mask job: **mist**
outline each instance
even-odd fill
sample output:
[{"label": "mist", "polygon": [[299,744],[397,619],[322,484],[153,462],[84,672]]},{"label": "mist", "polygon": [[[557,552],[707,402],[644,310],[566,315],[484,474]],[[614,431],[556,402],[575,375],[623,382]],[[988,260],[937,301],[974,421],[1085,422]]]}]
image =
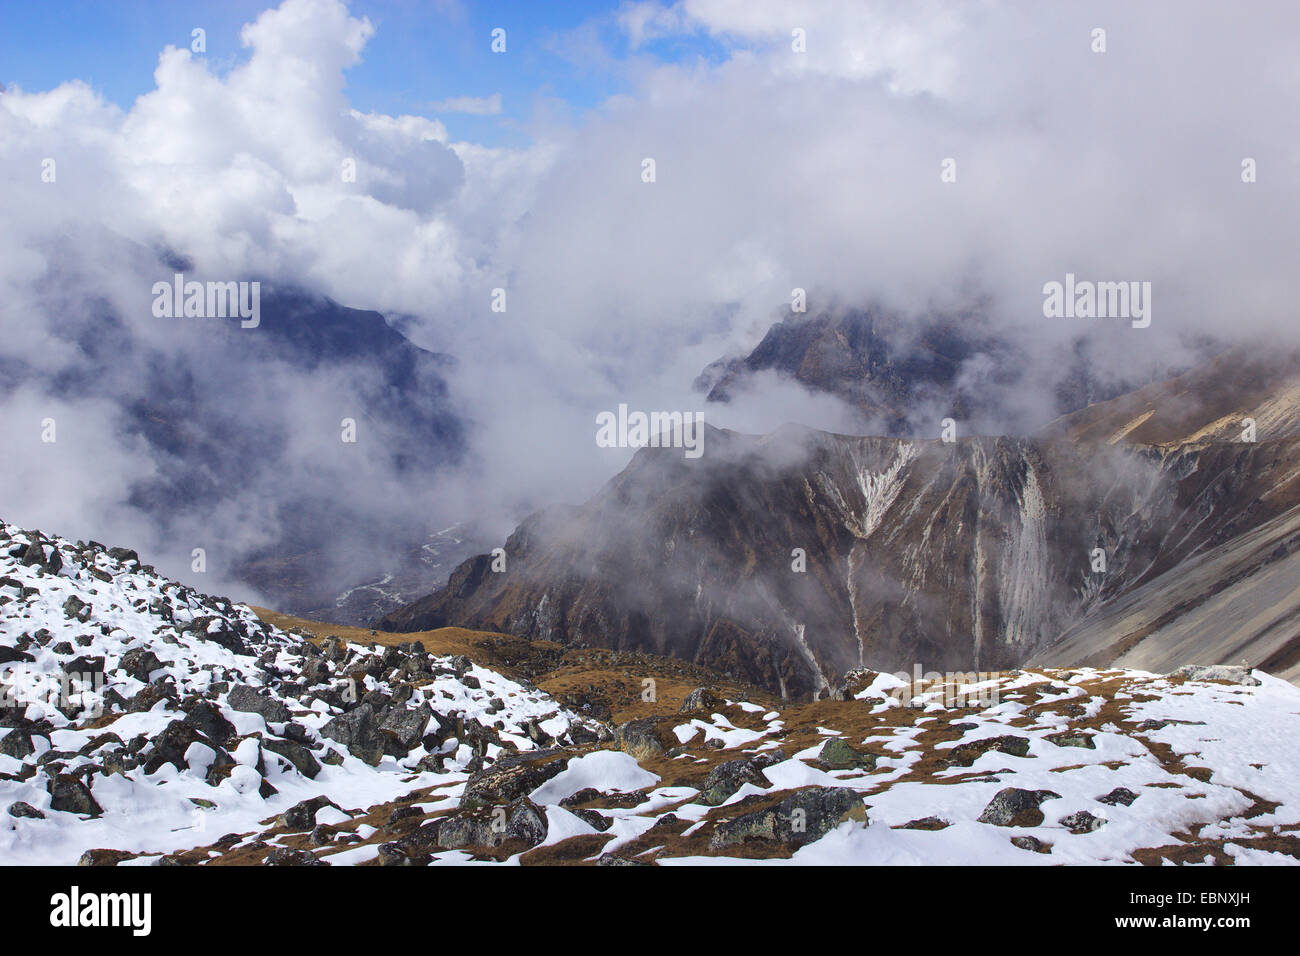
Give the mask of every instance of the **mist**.
[{"label": "mist", "polygon": [[[523,149],[451,141],[437,117],[360,113],[347,100],[348,71],[362,69],[374,25],[334,0],[287,0],[243,28],[244,59],[224,68],[173,46],[159,51],[154,90],[123,110],[74,77],[53,90],[0,92],[0,307],[4,518],[19,524],[137,547],[163,571],[193,583],[192,548],[214,552],[204,588],[260,599],[227,570],[290,533],[290,503],[319,501],[315,523],[374,529],[328,571],[338,581],[382,557],[401,529],[466,522],[499,539],[536,508],[583,501],[629,462],[634,450],[598,448],[595,416],[616,407],[701,412],[709,425],[762,434],[789,422],[843,433],[869,429],[843,401],[770,375],[726,404],[707,403],[692,383],[709,362],[748,351],[789,312],[793,289],[807,290],[809,314],[872,303],[908,318],[967,311],[977,303],[989,329],[1019,349],[1026,373],[1014,386],[1015,421],[977,421],[983,433],[1033,428],[1080,338],[1098,375],[1145,377],[1184,365],[1213,342],[1294,345],[1297,95],[1300,71],[1292,53],[1300,9],[1231,14],[1218,3],[813,4],[696,2],[624,5],[615,22],[637,55],[610,59],[634,89],[564,121],[539,107]],[[262,349],[257,329],[217,335],[151,315],[150,290],[179,255],[195,279],[256,280],[382,314],[415,344],[456,358],[440,371],[463,444],[412,464],[395,433],[376,427],[361,455],[340,459],[339,422],[382,401],[372,379],[341,366],[299,368]],[[140,490],[177,467],[130,428],[125,410],[156,381],[197,381],[201,438],[261,459],[255,470],[211,477],[182,507],[142,498]],[[1152,323],[1044,317],[1042,287],[1066,276],[1152,283]],[[660,63],[648,51],[655,38],[707,36],[727,50],[721,61]],[[912,409],[918,431],[945,409]],[[44,419],[57,421],[58,443],[41,442]],[[792,50],[792,30],[805,31],[806,52]]]}]

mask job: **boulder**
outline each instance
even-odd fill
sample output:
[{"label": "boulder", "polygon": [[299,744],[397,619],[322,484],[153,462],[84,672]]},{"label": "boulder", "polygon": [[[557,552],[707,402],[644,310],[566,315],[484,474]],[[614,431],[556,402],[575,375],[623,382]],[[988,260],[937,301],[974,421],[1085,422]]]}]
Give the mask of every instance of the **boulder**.
[{"label": "boulder", "polygon": [[1130,806],[1140,795],[1124,787],[1117,787],[1107,794],[1097,798],[1098,802],[1112,806],[1120,805]]},{"label": "boulder", "polygon": [[384,736],[385,752],[393,756],[404,757],[413,749],[418,746],[433,716],[432,709],[423,704],[416,708],[393,707],[385,716],[379,726],[380,733]]},{"label": "boulder", "polygon": [[48,791],[51,797],[51,810],[95,817],[102,815],[103,811],[85,784],[73,776],[60,774],[51,779],[48,786]]},{"label": "boulder", "polygon": [[775,754],[762,754],[749,758],[740,758],[727,761],[712,768],[702,785],[698,802],[708,806],[719,806],[748,783],[765,790],[772,785],[763,772],[767,767],[784,759],[785,753],[778,751],[779,757]]},{"label": "boulder", "polygon": [[322,795],[300,802],[287,810],[277,819],[277,823],[292,831],[304,831],[313,829],[316,825],[315,821],[317,813],[325,807],[332,807],[338,810],[338,806],[326,797]]},{"label": "boulder", "polygon": [[151,649],[144,648],[134,648],[124,653],[119,662],[118,667],[132,677],[144,683],[149,683],[151,674],[164,666]]},{"label": "boulder", "polygon": [[1043,842],[1032,836],[1022,835],[1012,837],[1010,842],[1016,847],[1027,851],[1039,853],[1051,853],[1051,845]]},{"label": "boulder", "polygon": [[384,741],[379,733],[371,705],[364,702],[352,710],[332,719],[321,728],[320,735],[344,745],[352,754],[371,766],[378,766],[384,755]]},{"label": "boulder", "polygon": [[525,796],[503,807],[483,807],[462,811],[437,822],[437,845],[445,849],[493,849],[508,845],[517,852],[536,846],[544,840],[548,831],[548,825],[544,812]]},{"label": "boulder", "polygon": [[795,791],[774,805],[744,814],[718,824],[710,837],[710,849],[718,850],[755,840],[771,841],[789,849],[795,849],[817,840],[845,821],[865,822],[868,816],[859,794],[844,788],[806,787]]},{"label": "boulder", "polygon": [[503,756],[491,766],[475,773],[469,778],[460,801],[460,807],[471,807],[511,803],[529,794],[564,770],[568,764],[567,755],[559,749]]},{"label": "boulder", "polygon": [[1058,822],[1073,834],[1083,834],[1093,832],[1105,825],[1107,821],[1103,818],[1098,817],[1087,811],[1079,811],[1061,818]]},{"label": "boulder", "polygon": [[1096,749],[1092,734],[1078,731],[1066,731],[1049,735],[1045,739],[1059,747],[1073,747],[1087,749]]},{"label": "boulder", "polygon": [[619,748],[637,760],[652,759],[665,753],[666,748],[657,731],[658,718],[649,717],[626,722],[617,728],[616,737]]},{"label": "boulder", "polygon": [[264,864],[270,866],[328,866],[328,863],[306,850],[299,850],[280,847],[274,849],[266,856]]},{"label": "boulder", "polygon": [[961,744],[952,749],[946,762],[950,765],[969,767],[980,757],[989,752],[997,752],[1018,757],[1028,757],[1030,742],[1028,738],[1015,735],[1004,735]]},{"label": "boulder", "polygon": [[818,762],[827,770],[875,770],[877,756],[860,752],[851,747],[843,738],[835,737],[825,743],[818,755]]},{"label": "boulder", "polygon": [[183,722],[208,738],[220,746],[225,746],[236,734],[236,728],[222,713],[218,706],[206,699],[198,698],[181,706],[187,712]]},{"label": "boulder", "polygon": [[309,749],[296,742],[274,738],[265,738],[262,742],[263,749],[276,754],[289,761],[298,772],[309,779],[315,779],[321,770],[321,765]]},{"label": "boulder", "polygon": [[284,723],[291,720],[291,714],[287,706],[282,702],[274,699],[264,692],[242,684],[232,687],[227,696],[227,705],[237,711],[258,714],[269,723]]},{"label": "boulder", "polygon": [[724,705],[724,699],[706,687],[697,687],[689,693],[679,709],[679,713],[689,713],[699,711],[712,713]]},{"label": "boulder", "polygon": [[1027,790],[1008,787],[998,792],[978,818],[978,822],[1005,827],[1031,827],[1040,825],[1045,817],[1039,806],[1048,799],[1059,799],[1061,795],[1049,790]]},{"label": "boulder", "polygon": [[22,801],[18,801],[10,805],[7,811],[10,816],[16,818],[45,819],[45,814],[41,811]]}]

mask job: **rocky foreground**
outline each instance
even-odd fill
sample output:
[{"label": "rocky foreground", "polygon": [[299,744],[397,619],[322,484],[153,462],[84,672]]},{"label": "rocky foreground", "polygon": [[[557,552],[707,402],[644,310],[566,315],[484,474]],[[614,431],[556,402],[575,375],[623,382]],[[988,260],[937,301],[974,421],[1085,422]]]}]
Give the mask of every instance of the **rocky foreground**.
[{"label": "rocky foreground", "polygon": [[1235,668],[1191,669],[1165,676],[1132,671],[1048,668],[916,683],[862,669],[846,675],[833,698],[796,706],[677,660],[557,645],[458,629],[400,635],[298,622],[196,592],[157,574],[130,551],[52,538],[0,524],[0,859],[5,863],[399,865],[471,862],[658,864],[752,860],[815,863],[1296,863],[1300,853],[1300,689],[1267,675]]}]

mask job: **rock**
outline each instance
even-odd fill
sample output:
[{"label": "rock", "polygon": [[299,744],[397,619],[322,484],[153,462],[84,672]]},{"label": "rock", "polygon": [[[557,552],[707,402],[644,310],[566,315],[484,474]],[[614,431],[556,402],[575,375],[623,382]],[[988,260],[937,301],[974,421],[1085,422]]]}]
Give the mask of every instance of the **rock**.
[{"label": "rock", "polygon": [[743,785],[748,783],[765,790],[772,785],[763,773],[764,769],[776,761],[761,755],[752,758],[742,758],[730,760],[715,766],[710,772],[701,786],[701,794],[697,801],[707,806],[719,806],[741,789]]},{"label": "rock", "polygon": [[652,866],[653,864],[647,861],[640,861],[618,856],[611,853],[605,853],[600,856],[597,861],[597,866]]},{"label": "rock", "polygon": [[79,859],[76,865],[82,867],[116,866],[121,862],[135,858],[136,854],[126,851],[103,848],[87,849]]},{"label": "rock", "polygon": [[714,692],[704,687],[697,687],[688,694],[678,712],[683,713],[689,713],[698,711],[713,712],[724,706],[724,700]]},{"label": "rock", "polygon": [[992,751],[1019,757],[1028,757],[1030,742],[1028,738],[1014,735],[1005,735],[962,744],[952,749],[947,760],[948,765],[969,767],[985,753]]},{"label": "rock", "polygon": [[108,548],[108,555],[119,563],[124,564],[139,564],[139,558],[137,552],[133,550],[119,547]]},{"label": "rock", "polygon": [[1097,798],[1098,802],[1113,806],[1119,805],[1130,806],[1140,795],[1124,787],[1117,787],[1109,793],[1103,796]]},{"label": "rock", "polygon": [[32,735],[25,731],[16,729],[10,731],[0,742],[0,755],[6,756],[21,760],[36,753]]},{"label": "rock", "polygon": [[503,807],[482,807],[458,813],[440,820],[437,825],[437,844],[444,849],[475,848],[497,848],[509,844],[517,852],[534,847],[544,840],[548,831],[546,817],[542,810],[525,796]]},{"label": "rock", "polygon": [[321,766],[309,749],[295,742],[273,738],[265,738],[262,743],[263,749],[275,753],[289,761],[298,772],[309,779],[315,779],[321,770]]},{"label": "rock", "polygon": [[10,805],[7,812],[11,817],[18,818],[45,819],[45,814],[41,811],[36,809],[26,802],[19,801]]},{"label": "rock", "polygon": [[1107,821],[1094,815],[1087,811],[1079,811],[1061,818],[1058,822],[1073,834],[1082,834],[1096,831],[1105,825]]},{"label": "rock", "polygon": [[491,766],[470,776],[460,801],[460,806],[465,808],[510,803],[529,794],[565,769],[568,764],[568,755],[559,749],[506,756],[500,758]]},{"label": "rock", "polygon": [[167,700],[175,702],[176,695],[173,683],[167,678],[161,678],[145,687],[126,701],[126,711],[133,713],[142,713],[152,710],[160,701]]},{"label": "rock", "polygon": [[96,817],[102,815],[102,809],[93,797],[89,788],[75,777],[59,774],[48,783],[52,810]]},{"label": "rock", "polygon": [[657,731],[658,718],[650,717],[630,721],[617,727],[616,738],[619,748],[637,760],[652,759],[665,753],[666,748]]},{"label": "rock", "polygon": [[152,651],[146,648],[133,648],[122,655],[118,667],[132,677],[146,684],[150,683],[150,677],[153,672],[165,666]]},{"label": "rock", "polygon": [[396,707],[389,711],[379,726],[379,731],[383,735],[386,753],[398,757],[404,757],[419,744],[433,715],[432,710],[423,704],[414,709]]},{"label": "rock", "polygon": [[1060,795],[1050,790],[1038,790],[1032,791],[1016,788],[1005,788],[996,794],[979,817],[978,822],[1001,826],[1031,827],[1040,825],[1045,817],[1039,806],[1048,799],[1059,799]]},{"label": "rock", "polygon": [[147,775],[155,773],[165,764],[170,763],[180,771],[189,769],[186,755],[191,745],[198,743],[210,748],[217,756],[224,755],[227,760],[231,760],[222,748],[183,720],[171,721],[152,741],[143,763],[144,770]]},{"label": "rock", "polygon": [[363,703],[352,710],[332,719],[320,729],[321,735],[346,746],[352,754],[371,766],[378,766],[384,755],[384,741],[377,728],[371,704]]},{"label": "rock", "polygon": [[848,819],[865,823],[867,816],[860,795],[844,788],[807,787],[795,791],[777,804],[722,822],[713,830],[709,848],[717,850],[753,840],[768,840],[793,849],[815,841]]},{"label": "rock", "polygon": [[[838,684],[829,694],[830,699],[838,701],[852,700],[859,693],[869,687],[879,675],[878,672],[865,668],[854,668],[845,673]],[[884,699],[882,694],[879,699]]]},{"label": "rock", "polygon": [[59,548],[51,547],[48,558],[45,551],[45,545],[39,541],[32,541],[22,554],[22,565],[27,566],[36,566],[50,574],[58,574],[63,566],[63,559]]},{"label": "rock", "polygon": [[331,675],[327,662],[319,658],[313,658],[304,665],[299,675],[303,684],[310,687],[328,681]]},{"label": "rock", "polygon": [[380,866],[411,866],[418,865],[417,861],[400,843],[392,842],[379,845],[377,861]]},{"label": "rock", "polygon": [[395,807],[390,813],[387,823],[390,826],[404,819],[417,818],[422,818],[425,812],[418,807],[410,805]]},{"label": "rock", "polygon": [[1046,736],[1047,740],[1060,747],[1074,747],[1088,749],[1096,749],[1092,734],[1078,731],[1066,731]]},{"label": "rock", "polygon": [[97,735],[89,741],[78,752],[79,755],[88,756],[94,753],[98,750],[106,746],[112,746],[121,747],[123,743],[120,737],[116,733],[107,732],[102,734]]},{"label": "rock", "polygon": [[82,601],[75,595],[70,595],[65,601],[62,607],[64,614],[70,619],[74,619],[84,623],[88,620],[92,611],[91,606]]},{"label": "rock", "polygon": [[308,851],[280,847],[272,850],[265,858],[265,865],[272,866],[326,866],[330,864]]},{"label": "rock", "polygon": [[315,827],[315,819],[318,812],[326,806],[339,809],[337,805],[323,795],[299,802],[286,811],[277,819],[277,823],[292,831],[302,831],[309,830]]},{"label": "rock", "polygon": [[1043,842],[1032,836],[1024,835],[1012,837],[1010,842],[1018,848],[1032,852],[1041,853],[1051,853],[1051,845]]},{"label": "rock", "polygon": [[223,748],[236,734],[236,728],[222,713],[217,705],[206,699],[200,698],[181,706],[187,712],[183,722]]},{"label": "rock", "polygon": [[933,816],[915,819],[896,827],[896,829],[903,829],[929,831],[937,831],[945,829],[951,825],[949,821]]},{"label": "rock", "polygon": [[602,795],[600,791],[592,787],[588,787],[577,791],[561,800],[559,805],[567,809],[580,804],[594,800],[599,799]]},{"label": "rock", "polygon": [[1248,686],[1261,686],[1261,681],[1254,677],[1247,667],[1233,665],[1185,665],[1172,672],[1169,676],[1186,680],[1213,681]]},{"label": "rock", "polygon": [[862,753],[854,749],[842,738],[836,737],[825,742],[817,758],[823,767],[830,770],[874,770],[876,765],[876,755]]},{"label": "rock", "polygon": [[227,705],[237,711],[258,714],[269,723],[284,723],[291,720],[291,713],[285,704],[272,698],[267,694],[243,684],[232,687],[227,696]]},{"label": "rock", "polygon": [[609,831],[614,822],[613,818],[605,815],[593,809],[576,808],[569,811],[599,832]]}]

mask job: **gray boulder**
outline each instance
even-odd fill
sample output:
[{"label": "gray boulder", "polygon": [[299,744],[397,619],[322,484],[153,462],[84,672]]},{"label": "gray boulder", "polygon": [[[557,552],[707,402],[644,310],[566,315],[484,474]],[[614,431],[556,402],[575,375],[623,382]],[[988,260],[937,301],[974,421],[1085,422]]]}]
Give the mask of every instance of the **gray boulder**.
[{"label": "gray boulder", "polygon": [[861,797],[853,791],[843,788],[805,787],[792,793],[777,804],[744,814],[719,824],[710,837],[710,849],[719,850],[754,840],[770,841],[791,849],[796,849],[819,839],[846,820],[865,822],[867,817]]},{"label": "gray boulder", "polygon": [[1039,807],[1045,800],[1061,798],[1059,794],[1049,790],[1037,790],[1033,791],[1016,788],[1005,788],[998,792],[979,817],[977,822],[1006,827],[1034,827],[1043,823],[1044,815]]},{"label": "gray boulder", "polygon": [[248,686],[240,684],[232,687],[227,696],[227,703],[233,710],[261,715],[268,723],[284,723],[291,720],[291,713],[284,703],[276,700],[264,692]]}]

